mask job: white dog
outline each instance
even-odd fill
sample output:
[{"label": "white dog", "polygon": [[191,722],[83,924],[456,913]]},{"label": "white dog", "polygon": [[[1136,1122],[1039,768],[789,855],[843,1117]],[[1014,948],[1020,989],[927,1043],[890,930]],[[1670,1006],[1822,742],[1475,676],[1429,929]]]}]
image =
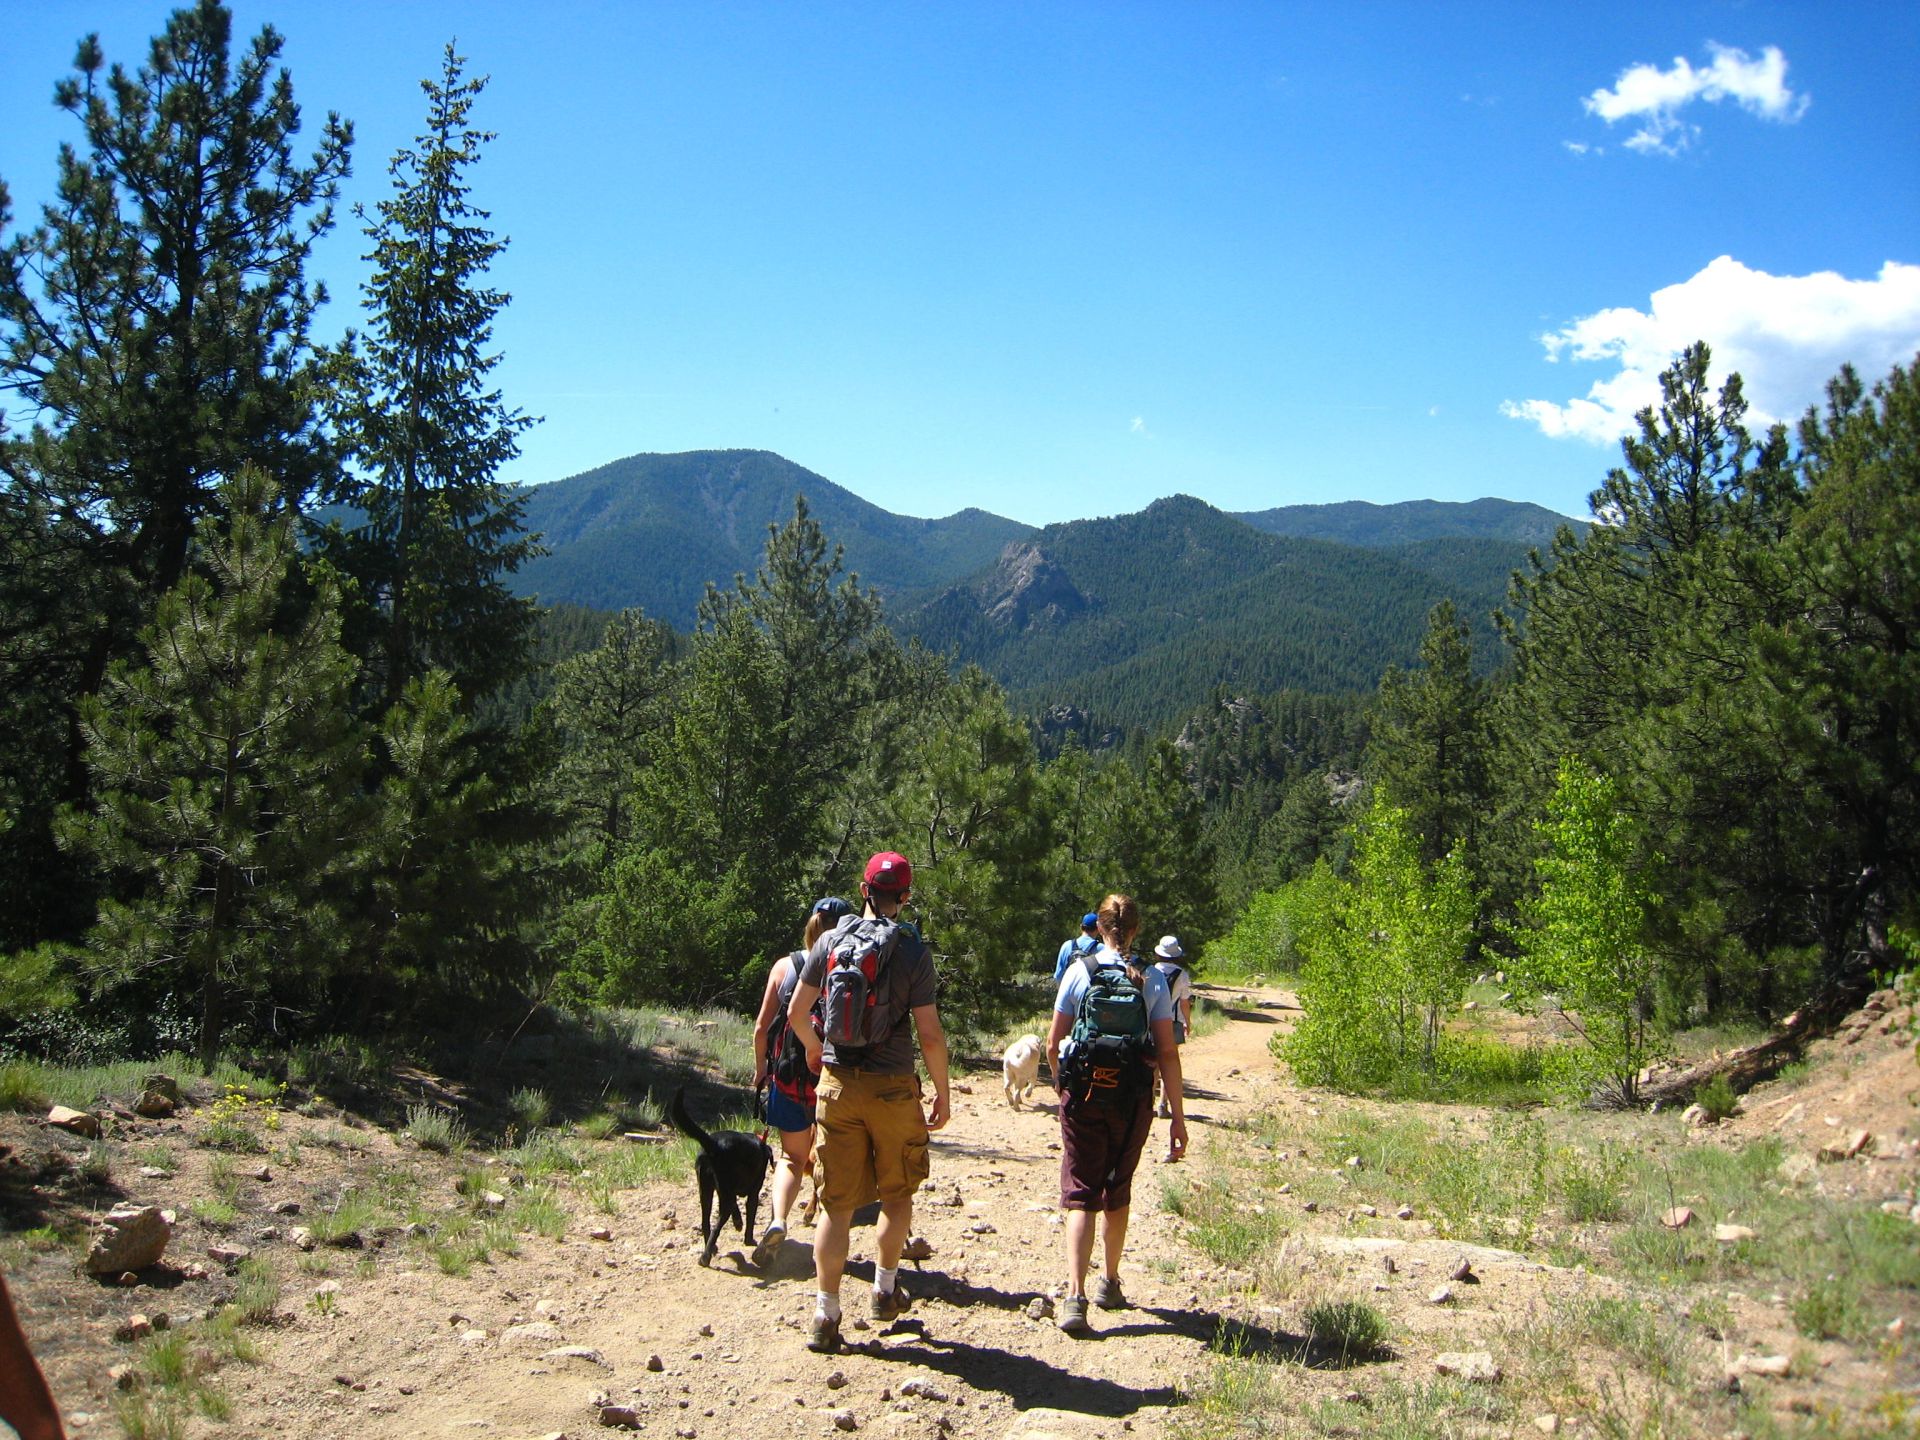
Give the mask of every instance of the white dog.
[{"label": "white dog", "polygon": [[1006,1050],[1003,1057],[1003,1087],[1007,1100],[1013,1109],[1019,1110],[1026,1095],[1037,1083],[1038,1070],[1044,1049],[1039,1037],[1028,1033],[1012,1043]]}]

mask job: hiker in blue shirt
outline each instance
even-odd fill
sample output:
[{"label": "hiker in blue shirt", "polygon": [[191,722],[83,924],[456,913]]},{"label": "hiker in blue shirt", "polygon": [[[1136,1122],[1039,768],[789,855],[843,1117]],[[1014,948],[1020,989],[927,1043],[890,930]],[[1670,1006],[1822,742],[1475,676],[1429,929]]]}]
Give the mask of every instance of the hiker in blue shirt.
[{"label": "hiker in blue shirt", "polygon": [[1078,956],[1096,951],[1101,946],[1098,928],[1099,916],[1094,911],[1083,915],[1081,933],[1063,943],[1058,953],[1053,979],[1056,989],[1069,968]]}]

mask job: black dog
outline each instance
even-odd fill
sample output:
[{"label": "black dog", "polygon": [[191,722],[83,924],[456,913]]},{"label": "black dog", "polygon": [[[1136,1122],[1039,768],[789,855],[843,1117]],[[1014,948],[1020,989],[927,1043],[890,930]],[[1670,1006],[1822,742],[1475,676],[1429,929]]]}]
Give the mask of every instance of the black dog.
[{"label": "black dog", "polygon": [[[674,1095],[668,1112],[676,1127],[700,1145],[696,1166],[701,1205],[701,1232],[704,1248],[699,1264],[710,1265],[723,1226],[729,1219],[741,1227],[747,1245],[754,1244],[754,1225],[759,1196],[772,1160],[770,1148],[761,1136],[738,1131],[710,1133],[700,1128],[689,1116],[684,1106],[684,1087]],[[720,1203],[717,1216],[713,1214],[713,1201],[717,1191]],[[739,1202],[745,1201],[744,1220]]]}]

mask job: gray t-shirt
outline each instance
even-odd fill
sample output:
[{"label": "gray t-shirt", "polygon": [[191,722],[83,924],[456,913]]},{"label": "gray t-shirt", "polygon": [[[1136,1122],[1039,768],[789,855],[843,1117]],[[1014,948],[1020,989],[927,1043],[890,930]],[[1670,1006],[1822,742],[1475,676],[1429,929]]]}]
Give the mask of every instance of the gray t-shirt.
[{"label": "gray t-shirt", "polygon": [[[904,921],[879,983],[886,987],[884,1001],[893,1020],[885,1038],[865,1047],[839,1052],[830,1041],[824,1045],[823,1064],[848,1066],[879,1074],[914,1074],[916,1066],[911,1010],[937,1002],[936,978],[931,952],[912,925]],[[800,982],[816,989],[823,987],[830,950],[839,927],[822,935],[809,950]]]}]

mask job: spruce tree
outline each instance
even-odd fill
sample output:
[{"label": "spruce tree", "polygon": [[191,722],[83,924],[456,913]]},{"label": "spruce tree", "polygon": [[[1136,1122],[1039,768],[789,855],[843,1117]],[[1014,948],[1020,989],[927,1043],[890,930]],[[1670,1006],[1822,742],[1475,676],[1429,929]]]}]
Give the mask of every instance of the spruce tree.
[{"label": "spruce tree", "polygon": [[469,123],[486,78],[464,78],[465,60],[447,45],[439,78],[421,82],[428,101],[426,129],[388,165],[394,188],[365,228],[374,270],[364,297],[368,332],[350,339],[335,358],[333,416],[350,465],[330,488],[329,498],[354,508],[361,518],[352,530],[322,537],[371,610],[357,615],[355,645],[369,655],[368,709],[381,713],[430,668],[446,670],[469,706],[518,677],[529,660],[534,604],[511,593],[504,580],[539,549],[522,527],[524,501],[497,475],[519,452],[518,438],[535,420],[507,405],[491,380],[501,356],[491,352],[493,322],[510,297],[486,283],[487,271],[509,242],[486,228],[488,212],[473,205],[468,174],[494,135]]}]

